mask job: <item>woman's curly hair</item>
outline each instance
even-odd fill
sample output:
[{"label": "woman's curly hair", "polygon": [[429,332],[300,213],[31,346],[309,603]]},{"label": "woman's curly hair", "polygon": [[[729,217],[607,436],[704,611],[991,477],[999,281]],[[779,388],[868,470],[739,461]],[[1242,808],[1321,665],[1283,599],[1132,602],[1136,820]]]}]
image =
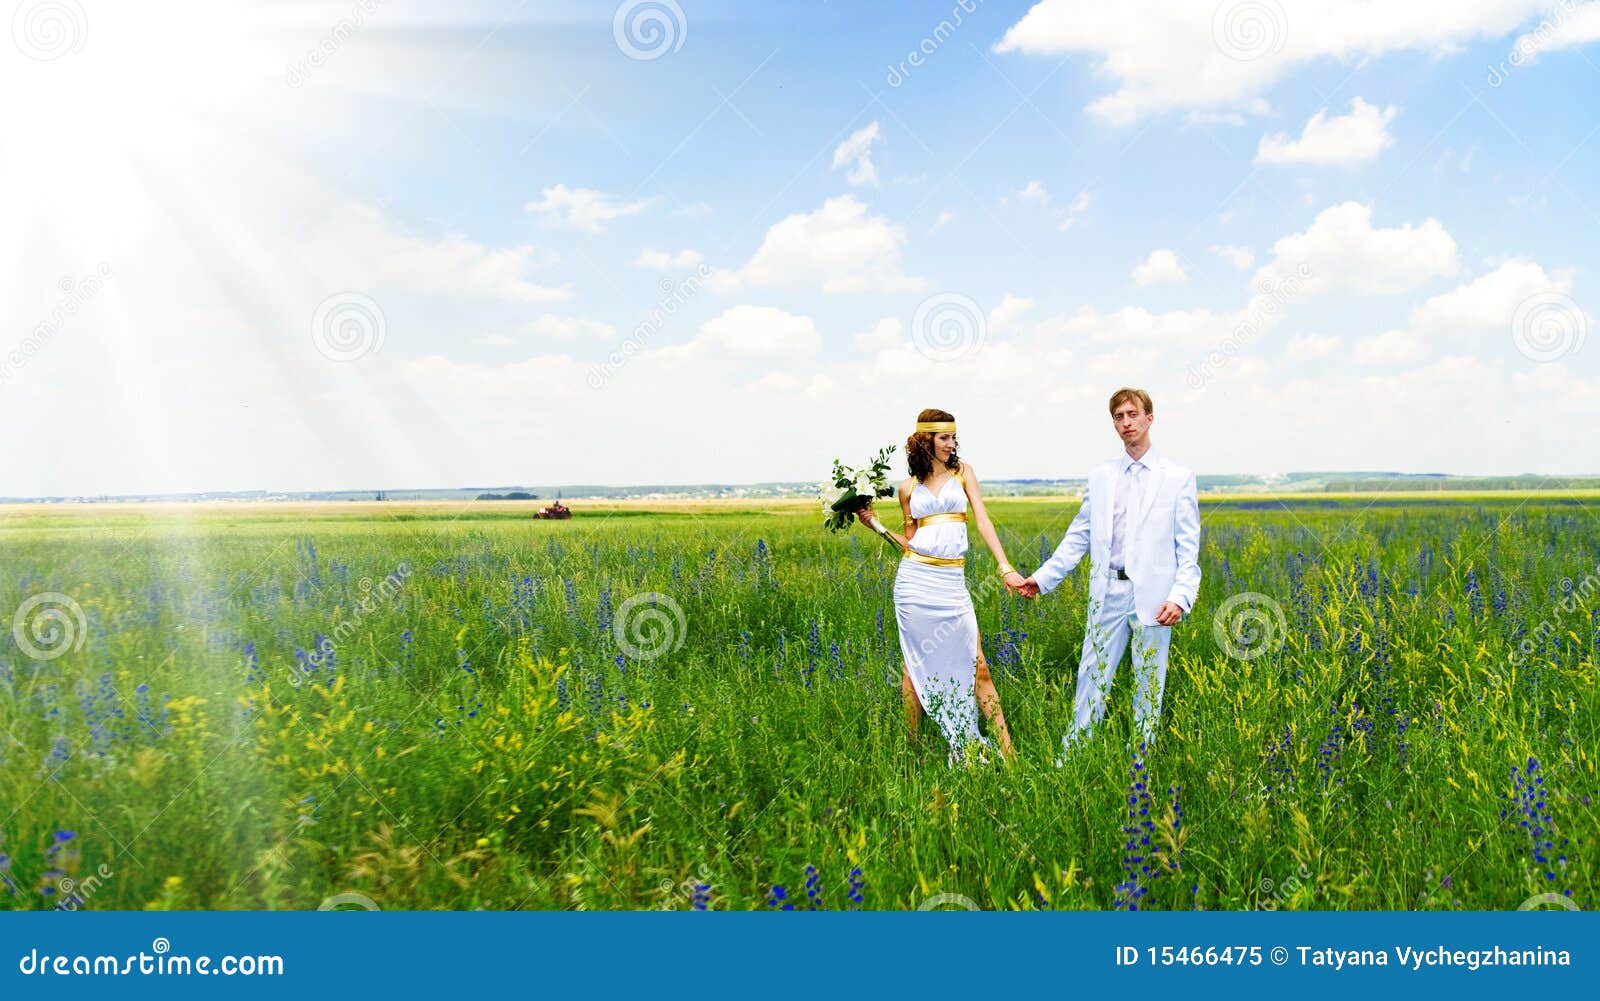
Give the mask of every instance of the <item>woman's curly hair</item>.
[{"label": "woman's curly hair", "polygon": [[[914,432],[906,440],[906,453],[910,474],[919,481],[924,481],[933,473],[936,460],[933,444],[935,435],[930,432]],[[954,421],[953,414],[937,409],[924,409],[918,415],[917,422]],[[953,450],[945,466],[953,472],[959,470],[961,465],[958,455]]]}]

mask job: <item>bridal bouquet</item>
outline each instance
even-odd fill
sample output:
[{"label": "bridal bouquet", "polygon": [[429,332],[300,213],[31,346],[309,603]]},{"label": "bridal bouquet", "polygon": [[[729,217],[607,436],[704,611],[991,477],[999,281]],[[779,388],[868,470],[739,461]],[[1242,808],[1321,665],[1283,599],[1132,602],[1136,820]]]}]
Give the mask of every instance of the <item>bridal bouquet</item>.
[{"label": "bridal bouquet", "polygon": [[889,459],[895,448],[891,445],[881,450],[870,464],[859,469],[846,466],[835,458],[831,477],[820,482],[818,498],[825,514],[825,526],[833,532],[849,527],[858,513],[874,499],[893,496],[897,489],[888,481]]}]

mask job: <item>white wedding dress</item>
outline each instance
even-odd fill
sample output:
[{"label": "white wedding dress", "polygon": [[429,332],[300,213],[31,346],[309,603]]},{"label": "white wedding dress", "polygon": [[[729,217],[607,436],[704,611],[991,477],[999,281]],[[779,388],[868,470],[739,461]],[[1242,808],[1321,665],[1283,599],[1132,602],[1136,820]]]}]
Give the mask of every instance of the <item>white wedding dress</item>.
[{"label": "white wedding dress", "polygon": [[[918,562],[907,556],[899,563],[893,593],[900,645],[913,687],[925,712],[939,727],[951,747],[951,760],[959,760],[970,740],[989,746],[978,730],[978,707],[974,689],[979,636],[976,617],[962,566],[939,566]],[[966,523],[951,520],[916,528],[910,548],[925,555],[948,558],[963,557],[968,547]],[[911,517],[920,520],[934,514],[967,511],[967,498],[959,476],[950,475],[937,494],[919,482],[914,488],[910,500]]]}]

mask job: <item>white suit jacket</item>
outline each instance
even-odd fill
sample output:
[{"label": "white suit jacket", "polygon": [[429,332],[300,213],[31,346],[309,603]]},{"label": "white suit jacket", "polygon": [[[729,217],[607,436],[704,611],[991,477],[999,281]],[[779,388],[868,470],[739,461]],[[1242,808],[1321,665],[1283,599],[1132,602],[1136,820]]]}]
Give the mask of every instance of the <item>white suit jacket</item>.
[{"label": "white suit jacket", "polygon": [[[1141,459],[1146,466],[1140,510],[1126,512],[1126,571],[1134,587],[1135,610],[1141,623],[1155,626],[1157,613],[1164,602],[1171,601],[1188,613],[1197,597],[1201,574],[1197,561],[1200,537],[1196,474],[1151,447]],[[1051,591],[1072,571],[1087,552],[1091,561],[1090,597],[1093,604],[1103,605],[1108,580],[1113,513],[1118,479],[1125,464],[1125,455],[1092,469],[1080,508],[1053,555],[1032,574],[1042,593]]]}]

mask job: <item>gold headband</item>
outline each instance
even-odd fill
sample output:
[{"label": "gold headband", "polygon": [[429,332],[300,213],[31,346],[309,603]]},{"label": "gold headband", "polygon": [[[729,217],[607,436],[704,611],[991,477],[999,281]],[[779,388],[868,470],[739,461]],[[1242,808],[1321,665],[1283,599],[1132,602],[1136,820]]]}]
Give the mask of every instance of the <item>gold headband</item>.
[{"label": "gold headband", "polygon": [[957,429],[956,423],[952,421],[933,421],[929,422],[917,422],[915,426],[915,432],[939,433],[946,432],[955,433]]}]

